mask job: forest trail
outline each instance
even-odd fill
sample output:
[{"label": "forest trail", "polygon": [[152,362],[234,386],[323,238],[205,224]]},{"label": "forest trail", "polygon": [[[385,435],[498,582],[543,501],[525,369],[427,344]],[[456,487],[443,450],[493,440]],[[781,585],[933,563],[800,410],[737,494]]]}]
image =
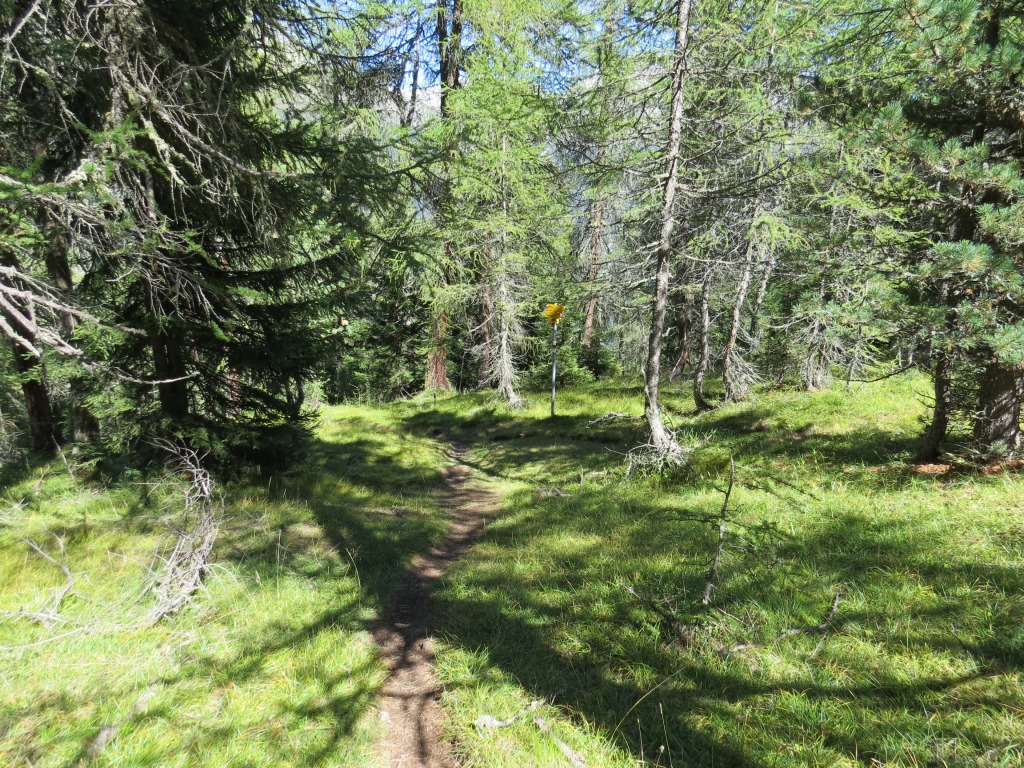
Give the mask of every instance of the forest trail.
[{"label": "forest trail", "polygon": [[438,701],[441,691],[433,666],[434,652],[431,638],[435,631],[432,590],[434,585],[472,546],[479,537],[488,519],[498,508],[498,495],[485,485],[473,479],[471,470],[461,460],[469,446],[462,444],[453,444],[448,456],[454,461],[444,472],[446,490],[443,502],[449,509],[449,529],[444,539],[412,562],[390,604],[373,629],[373,636],[380,648],[382,659],[390,673],[380,693],[380,713],[386,727],[380,747],[382,768],[448,768],[456,766],[449,743],[443,739]]}]

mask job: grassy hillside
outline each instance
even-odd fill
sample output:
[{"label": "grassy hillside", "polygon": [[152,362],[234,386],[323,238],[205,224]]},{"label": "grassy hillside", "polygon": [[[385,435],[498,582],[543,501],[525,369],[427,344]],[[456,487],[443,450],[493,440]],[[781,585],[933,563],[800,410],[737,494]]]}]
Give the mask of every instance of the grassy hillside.
[{"label": "grassy hillside", "polygon": [[[93,765],[374,765],[374,696],[383,675],[366,628],[386,600],[404,564],[445,529],[438,501],[447,438],[474,444],[465,461],[503,493],[504,507],[475,549],[444,580],[439,600],[443,635],[439,657],[448,730],[467,766],[570,765],[565,750],[579,752],[591,766],[1019,765],[1024,757],[1024,530],[1019,511],[1022,482],[1013,472],[907,465],[920,428],[922,382],[907,379],[818,393],[775,393],[697,417],[684,396],[665,398],[676,425],[698,448],[689,468],[671,475],[626,475],[624,453],[642,439],[641,422],[624,416],[587,426],[609,412],[640,415],[640,391],[598,386],[561,393],[558,419],[549,419],[542,395],[526,410],[511,414],[484,394],[412,400],[383,408],[328,408],[312,455],[287,477],[255,477],[226,489],[225,520],[209,585],[187,612],[156,627],[140,626],[155,554],[167,550],[175,517],[174,494],[124,480],[100,489],[70,476],[62,463],[39,467],[4,491],[0,535],[0,611],[41,610],[67,580],[59,567],[31,550],[29,539],[68,566],[76,581],[60,607],[67,621],[46,627],[19,618],[0,621],[0,647],[22,646],[69,632],[66,638],[0,654],[0,764],[68,767],[83,759],[105,725],[122,724]],[[710,606],[701,601],[720,533],[731,458],[736,467]]]}]

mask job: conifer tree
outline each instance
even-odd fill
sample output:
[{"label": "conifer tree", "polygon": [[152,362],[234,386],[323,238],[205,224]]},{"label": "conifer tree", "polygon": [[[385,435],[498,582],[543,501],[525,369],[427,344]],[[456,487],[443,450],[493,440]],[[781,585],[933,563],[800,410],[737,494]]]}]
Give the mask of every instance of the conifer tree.
[{"label": "conifer tree", "polygon": [[873,136],[886,151],[871,171],[874,184],[869,194],[900,214],[905,230],[921,233],[921,245],[906,252],[901,288],[921,324],[934,374],[935,395],[932,422],[918,456],[925,461],[936,458],[957,412],[971,420],[973,437],[984,452],[1014,450],[1019,443],[1021,365],[1024,361],[1024,286],[1021,279],[1023,260],[1017,229],[1022,216],[1022,125],[1019,119],[1019,79],[1024,68],[1024,32],[1019,4],[1012,2],[979,3],[974,0],[929,0],[871,9],[853,8],[836,16],[828,52],[842,46],[854,56],[824,56],[817,85],[835,105],[832,118]]}]

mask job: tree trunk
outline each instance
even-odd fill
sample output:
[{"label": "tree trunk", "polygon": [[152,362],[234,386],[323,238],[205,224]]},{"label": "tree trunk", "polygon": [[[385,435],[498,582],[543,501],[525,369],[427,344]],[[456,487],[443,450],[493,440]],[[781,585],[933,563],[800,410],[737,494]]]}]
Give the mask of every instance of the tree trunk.
[{"label": "tree trunk", "polygon": [[523,399],[516,391],[516,375],[514,345],[519,334],[516,327],[515,306],[508,272],[502,264],[497,273],[497,324],[498,330],[494,361],[495,366],[494,379],[499,394],[510,408],[517,409],[524,405]]},{"label": "tree trunk", "polygon": [[[73,279],[68,254],[68,242],[64,231],[60,226],[52,222],[48,222],[49,245],[46,250],[45,259],[48,274],[57,291],[70,303],[74,290]],[[67,425],[69,433],[74,441],[91,442],[98,438],[100,426],[98,420],[82,399],[88,383],[83,377],[76,376],[71,379],[70,385],[72,404],[71,424]],[[74,332],[78,321],[71,312],[60,312],[60,321],[64,335],[69,341]]]},{"label": "tree trunk", "polygon": [[699,412],[710,410],[711,406],[706,400],[704,394],[704,383],[710,361],[710,332],[711,328],[710,307],[710,298],[712,283],[712,271],[710,267],[703,278],[699,310],[699,357],[694,376],[693,391],[695,406]]},{"label": "tree trunk", "polygon": [[[52,452],[63,442],[62,435],[57,425],[49,394],[45,384],[41,359],[30,347],[13,337],[11,341],[14,366],[20,377],[33,450],[44,452]],[[3,312],[4,322],[29,345],[37,346],[34,339],[35,331],[12,314]],[[2,264],[20,270],[19,260],[12,254],[4,254]],[[15,288],[24,288],[16,279],[3,277],[4,284]]]},{"label": "tree trunk", "polygon": [[942,445],[945,440],[948,428],[952,403],[952,391],[950,373],[950,364],[948,356],[944,351],[937,351],[934,378],[934,401],[932,420],[916,456],[916,462],[935,462],[939,457]]},{"label": "tree trunk", "polygon": [[676,325],[680,341],[680,351],[675,363],[669,375],[669,380],[673,382],[677,381],[681,378],[690,357],[692,344],[691,320],[684,300],[677,309],[676,316]]},{"label": "tree trunk", "polygon": [[819,339],[824,329],[824,322],[819,318],[815,318],[812,328],[811,337],[804,367],[804,373],[805,389],[809,392],[817,392],[824,388],[826,380],[826,366],[823,354],[819,343]]},{"label": "tree trunk", "polygon": [[688,38],[691,0],[678,0],[677,5],[669,130],[666,157],[667,170],[663,192],[660,220],[660,236],[657,250],[656,283],[652,306],[652,318],[645,375],[645,414],[650,432],[652,448],[661,457],[672,459],[681,454],[682,450],[662,422],[659,403],[660,381],[660,363],[665,324],[670,270],[672,258],[672,237],[675,225],[675,202],[678,184],[683,110],[683,94],[685,78],[685,60]]},{"label": "tree trunk", "polygon": [[589,285],[590,295],[586,307],[581,345],[589,348],[592,339],[595,320],[597,300],[597,293],[595,282],[599,274],[603,234],[603,202],[596,199],[591,205],[590,237],[591,265],[589,275]]},{"label": "tree trunk", "polygon": [[55,420],[50,398],[43,379],[41,360],[17,341],[12,341],[12,345],[15,368],[21,377],[21,385],[30,429],[32,450],[51,453],[63,442],[62,435]]},{"label": "tree trunk", "polygon": [[[814,319],[811,328],[804,368],[805,389],[809,392],[815,392],[825,388],[828,376],[828,362],[824,344],[822,338],[827,330],[826,323],[822,316],[818,315]],[[824,308],[831,299],[831,293],[823,277],[819,290],[819,306]]]},{"label": "tree trunk", "polygon": [[478,377],[480,386],[486,385],[492,369],[492,340],[493,334],[492,329],[494,309],[490,285],[488,281],[489,276],[485,274],[482,289],[482,312],[483,316],[480,328],[481,335],[480,352],[478,363]]},{"label": "tree trunk", "polygon": [[773,252],[766,261],[759,282],[753,306],[751,310],[751,317],[749,329],[749,334],[751,341],[751,349],[756,349],[759,345],[760,323],[760,313],[764,303],[771,277],[778,260],[777,255]]},{"label": "tree trunk", "polygon": [[[436,32],[441,85],[440,96],[440,116],[443,122],[451,118],[450,94],[461,87],[462,20],[463,0],[451,0],[451,10],[448,6],[449,0],[438,0],[436,7]],[[447,374],[448,336],[449,317],[446,311],[440,310],[433,315],[430,337],[430,345],[427,355],[425,386],[427,390],[439,390],[450,391],[452,387]],[[445,147],[442,175],[437,210],[438,228],[443,232],[452,222],[450,170],[452,147]],[[455,250],[450,238],[446,237],[442,245],[443,258],[446,263],[442,271],[442,286],[449,284],[450,267],[455,257]]]},{"label": "tree trunk", "polygon": [[186,420],[189,414],[189,402],[186,376],[187,371],[180,341],[172,335],[162,332],[152,332],[150,338],[156,379],[161,383],[157,384],[162,416],[177,422]]},{"label": "tree trunk", "polygon": [[1020,444],[1020,417],[1021,409],[1020,386],[1021,375],[1018,369],[993,360],[985,366],[979,392],[979,404],[974,423],[974,437],[987,452],[994,453],[1017,449]]},{"label": "tree trunk", "polygon": [[734,301],[731,319],[723,352],[723,381],[725,389],[725,402],[733,402],[742,400],[749,390],[749,382],[742,381],[736,365],[737,343],[742,317],[742,311],[750,287],[757,248],[755,241],[756,234],[752,226],[748,238],[748,245]]},{"label": "tree trunk", "polygon": [[448,391],[452,389],[447,373],[447,340],[448,317],[446,312],[442,310],[434,318],[431,329],[431,347],[428,352],[426,366],[425,386],[427,390],[439,390]]}]

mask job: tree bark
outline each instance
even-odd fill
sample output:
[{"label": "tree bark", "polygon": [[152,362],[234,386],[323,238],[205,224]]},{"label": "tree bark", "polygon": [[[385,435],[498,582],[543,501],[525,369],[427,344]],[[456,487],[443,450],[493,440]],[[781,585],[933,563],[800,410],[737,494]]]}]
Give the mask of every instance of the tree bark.
[{"label": "tree bark", "polygon": [[524,405],[524,400],[516,391],[516,376],[514,346],[518,335],[516,327],[515,305],[512,293],[511,277],[503,266],[498,270],[496,283],[497,299],[497,326],[498,330],[494,360],[495,367],[494,380],[499,394],[510,408],[517,409]]},{"label": "tree bark", "polygon": [[187,371],[180,341],[170,334],[158,331],[150,334],[150,339],[156,379],[161,382],[157,385],[162,415],[170,420],[178,422],[185,420],[189,414],[189,402],[186,376]]},{"label": "tree bark", "polygon": [[492,367],[492,340],[493,334],[492,330],[493,320],[493,301],[489,277],[485,272],[482,288],[482,319],[480,327],[481,336],[480,353],[478,364],[478,376],[480,386],[485,386],[489,378]]},{"label": "tree bark", "polygon": [[699,310],[699,356],[694,376],[693,391],[695,406],[699,412],[710,410],[711,408],[704,395],[704,383],[710,362],[710,332],[711,328],[710,309],[710,298],[712,283],[712,271],[710,267],[703,278]]},{"label": "tree bark", "polygon": [[590,239],[591,265],[589,275],[589,285],[590,295],[586,307],[581,345],[589,348],[592,339],[596,313],[597,297],[595,282],[599,274],[602,251],[603,227],[603,202],[599,200],[594,200],[591,207],[590,228]]},{"label": "tree bark", "polygon": [[692,326],[690,316],[684,299],[677,308],[676,315],[676,325],[679,337],[680,350],[675,363],[669,375],[669,380],[673,382],[677,381],[681,378],[690,357],[692,344]]},{"label": "tree bark", "polygon": [[760,313],[764,303],[771,278],[778,259],[777,255],[773,252],[765,263],[759,282],[753,306],[751,310],[751,317],[749,329],[749,335],[751,339],[752,349],[759,346],[760,322]]},{"label": "tree bark", "polygon": [[21,377],[21,384],[29,425],[32,449],[41,452],[52,453],[63,441],[61,432],[55,420],[50,398],[42,374],[42,367],[40,359],[18,342],[14,341],[12,346],[15,368]]},{"label": "tree bark", "polygon": [[[750,287],[757,248],[755,240],[756,234],[752,226],[748,235],[748,244],[733,305],[731,320],[723,353],[723,381],[725,389],[725,402],[732,402],[743,400],[749,389],[749,385],[739,379],[735,364],[736,347],[742,318],[742,312]],[[758,216],[755,211],[755,221]]]},{"label": "tree bark", "polygon": [[940,349],[936,354],[934,378],[934,403],[931,423],[916,456],[917,462],[933,462],[938,459],[948,430],[952,402],[951,367],[947,353]]},{"label": "tree bark", "polygon": [[973,433],[974,437],[987,452],[994,453],[1000,448],[1007,450],[1016,450],[1020,445],[1020,424],[1021,404],[1020,391],[1021,373],[1017,368],[1005,365],[997,361],[991,361],[985,367],[979,390],[979,405],[975,417]]},{"label": "tree bark", "polygon": [[[51,281],[60,294],[70,303],[74,290],[73,278],[68,255],[68,243],[66,235],[60,226],[52,222],[47,222],[49,243],[45,253],[46,268]],[[90,442],[98,438],[100,427],[98,419],[83,401],[82,397],[86,387],[86,380],[82,377],[76,376],[71,379],[72,417],[68,429],[73,441]],[[65,336],[69,341],[77,326],[77,320],[73,314],[65,311],[60,313],[60,322]]]},{"label": "tree bark", "polygon": [[669,457],[682,450],[662,422],[659,403],[661,355],[665,324],[670,270],[672,259],[672,238],[675,225],[675,203],[678,185],[683,109],[683,95],[685,79],[685,63],[692,0],[678,0],[676,8],[676,20],[671,92],[670,120],[666,156],[667,171],[663,190],[654,295],[652,303],[652,317],[645,374],[645,412],[653,450],[660,456]]}]

